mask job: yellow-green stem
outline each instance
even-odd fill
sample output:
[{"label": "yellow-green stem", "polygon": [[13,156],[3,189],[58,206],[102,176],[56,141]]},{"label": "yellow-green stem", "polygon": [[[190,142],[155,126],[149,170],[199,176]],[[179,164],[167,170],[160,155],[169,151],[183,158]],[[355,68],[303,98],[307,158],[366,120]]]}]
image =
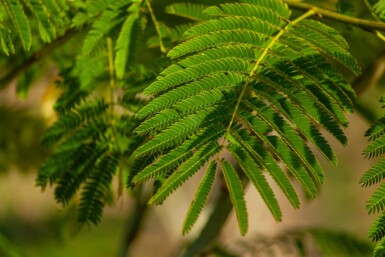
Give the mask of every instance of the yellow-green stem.
[{"label": "yellow-green stem", "polygon": [[[115,142],[116,147],[121,154],[121,149],[118,138],[117,132],[115,127],[114,112],[115,99],[114,98],[114,91],[116,86],[115,71],[113,53],[113,49],[112,40],[109,36],[107,40],[108,66],[110,79],[109,88],[108,93],[109,91],[109,122],[111,129],[113,138]],[[118,197],[122,196],[123,186],[123,165],[122,160],[119,164],[118,178],[119,182],[118,189]]]},{"label": "yellow-green stem", "polygon": [[376,36],[380,39],[385,42],[385,38],[384,34],[380,33],[382,32],[376,31]]},{"label": "yellow-green stem", "polygon": [[157,21],[156,17],[154,13],[151,5],[150,0],[146,0],[146,2],[151,18],[153,22],[159,38],[160,45],[160,49],[162,53],[166,53],[167,51],[163,43],[162,36],[160,29],[159,24]]},{"label": "yellow-green stem", "polygon": [[310,10],[314,10],[320,17],[325,18],[346,24],[361,28],[365,30],[372,31],[378,30],[379,31],[385,31],[385,23],[369,20],[361,19],[345,15],[324,9],[313,5],[298,1],[294,0],[284,0],[284,2],[288,4],[291,8],[306,11]]},{"label": "yellow-green stem", "polygon": [[108,93],[109,91],[109,100],[110,104],[109,113],[109,121],[112,122],[113,120],[113,110],[114,96],[115,80],[115,76],[113,58],[113,51],[112,40],[109,36],[107,39],[108,64],[110,80],[109,87]]}]

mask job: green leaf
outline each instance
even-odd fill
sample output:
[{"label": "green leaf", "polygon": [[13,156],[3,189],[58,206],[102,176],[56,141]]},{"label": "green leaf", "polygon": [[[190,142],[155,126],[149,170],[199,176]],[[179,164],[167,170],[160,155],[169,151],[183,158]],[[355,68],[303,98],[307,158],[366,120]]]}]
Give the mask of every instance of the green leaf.
[{"label": "green leaf", "polygon": [[251,139],[246,139],[236,132],[231,132],[236,141],[234,142],[239,144],[250,156],[262,169],[267,171],[278,185],[284,193],[293,206],[295,208],[299,208],[299,200],[297,195],[288,177],[275,160],[271,153],[262,147],[261,146],[261,142]]},{"label": "green leaf", "polygon": [[385,153],[385,136],[381,136],[370,143],[366,148],[363,153],[366,157],[370,158],[377,157]]},{"label": "green leaf", "polygon": [[178,16],[192,20],[197,21],[207,20],[208,16],[203,13],[207,6],[200,4],[198,4],[186,2],[187,3],[175,3],[167,6],[165,11],[166,13]]},{"label": "green leaf", "polygon": [[116,44],[116,54],[114,66],[116,71],[116,75],[118,79],[122,79],[126,70],[127,63],[131,60],[136,48],[137,41],[139,32],[140,32],[140,28],[138,23],[139,15],[139,8],[133,12],[129,14],[120,31]]},{"label": "green leaf", "polygon": [[149,204],[159,204],[165,200],[168,196],[180,186],[189,178],[193,175],[212,157],[219,152],[220,148],[216,142],[211,142],[203,146],[191,157],[178,167],[176,171],[170,175],[162,185],[154,196],[150,199]]},{"label": "green leaf", "polygon": [[231,164],[225,160],[221,160],[221,166],[222,170],[230,197],[232,203],[234,207],[236,214],[241,235],[246,235],[248,228],[248,220],[245,200],[244,199],[244,195],[242,183],[237,173]]},{"label": "green leaf", "polygon": [[11,19],[17,33],[21,41],[24,50],[28,51],[31,47],[32,43],[32,37],[31,30],[29,22],[22,5],[20,4],[19,0],[2,0],[2,2]]},{"label": "green leaf", "polygon": [[379,242],[378,242],[375,248],[373,253],[373,257],[385,257],[385,239],[383,239]]},{"label": "green leaf", "polygon": [[83,42],[82,51],[81,51],[83,56],[87,56],[91,54],[94,50],[100,40],[107,36],[110,31],[117,25],[121,23],[124,20],[118,16],[120,15],[119,8],[125,5],[125,1],[117,1],[110,5],[105,9],[97,20],[93,23],[91,28]]},{"label": "green leaf", "polygon": [[215,180],[216,170],[217,167],[215,162],[213,161],[209,163],[209,164],[206,172],[200,183],[197,191],[191,204],[187,214],[186,215],[183,227],[183,234],[188,233],[198,218],[203,208],[207,201],[208,195],[210,193],[214,180]]},{"label": "green leaf", "polygon": [[181,164],[186,160],[194,155],[194,151],[198,150],[207,143],[211,142],[216,140],[224,134],[224,130],[215,126],[208,128],[200,133],[194,136],[190,139],[185,141],[179,146],[173,149],[159,158],[154,162],[146,167],[135,176],[132,183],[140,183],[145,181],[151,178],[156,177],[169,171],[177,167]]},{"label": "green leaf", "polygon": [[45,5],[42,1],[43,0],[24,0],[27,4],[31,11],[36,17],[39,22],[39,27],[40,35],[43,41],[46,42],[50,42],[54,39],[56,38],[56,29],[52,21],[51,20],[49,15],[50,15],[49,11]]},{"label": "green leaf", "polygon": [[[212,16],[208,20],[200,22],[185,32],[185,40],[169,51],[167,55],[175,61],[160,73],[156,80],[144,90],[144,94],[153,97],[135,116],[143,120],[136,130],[137,134],[149,136],[147,141],[135,151],[136,156],[159,155],[159,170],[154,163],[145,173],[139,172],[137,182],[156,176],[162,177],[175,176],[176,184],[168,182],[164,197],[169,194],[191,175],[181,178],[179,170],[179,156],[194,156],[200,149],[181,148],[184,143],[214,125],[224,133],[217,158],[218,162],[226,151],[230,151],[246,175],[245,179],[253,182],[275,218],[280,221],[282,215],[277,201],[262,172],[266,170],[272,176],[294,207],[299,207],[298,198],[288,176],[293,175],[310,197],[314,198],[318,190],[316,184],[322,184],[324,177],[323,172],[314,150],[308,144],[309,140],[331,163],[336,164],[336,158],[329,143],[320,131],[325,129],[345,146],[347,139],[342,129],[348,125],[346,113],[352,111],[356,97],[354,91],[328,61],[333,59],[346,67],[354,73],[359,73],[360,68],[357,62],[347,50],[348,44],[335,30],[315,21],[307,21],[307,13],[290,22],[291,12],[286,4],[279,0],[246,0],[235,3],[225,3],[205,9],[204,14]],[[163,195],[158,202],[164,201]],[[246,232],[243,226],[241,233]]]},{"label": "green leaf", "polygon": [[252,159],[245,151],[238,147],[234,145],[230,145],[229,150],[234,158],[235,158],[243,171],[257,189],[266,204],[277,221],[281,221],[282,214],[279,205],[271,188],[263,174],[261,170],[255,163]]},{"label": "green leaf", "polygon": [[379,162],[375,164],[367,171],[365,173],[361,178],[360,180],[360,184],[363,186],[370,186],[381,181],[381,180],[385,178],[385,160],[384,158],[379,161]]},{"label": "green leaf", "polygon": [[379,241],[383,239],[385,235],[385,213],[383,212],[376,220],[372,225],[370,229],[369,230],[369,239],[370,237],[372,241]]},{"label": "green leaf", "polygon": [[100,222],[101,217],[104,205],[108,199],[111,184],[113,175],[114,174],[119,162],[119,154],[114,154],[109,156],[108,155],[103,157],[92,172],[89,177],[89,179],[84,186],[81,196],[79,210],[78,222],[81,224],[91,222],[96,225]]},{"label": "green leaf", "polygon": [[366,209],[368,210],[369,214],[382,211],[384,210],[385,202],[385,184],[382,184],[368,200],[367,202]]}]

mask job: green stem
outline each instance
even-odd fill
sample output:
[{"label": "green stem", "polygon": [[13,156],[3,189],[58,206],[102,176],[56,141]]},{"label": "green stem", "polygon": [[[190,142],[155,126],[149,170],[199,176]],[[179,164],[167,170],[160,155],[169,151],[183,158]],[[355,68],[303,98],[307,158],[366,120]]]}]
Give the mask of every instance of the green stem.
[{"label": "green stem", "polygon": [[[113,122],[114,112],[114,99],[115,79],[114,64],[113,59],[113,51],[112,40],[109,36],[107,39],[108,64],[108,67],[110,79],[109,88],[108,92],[109,92],[110,109],[109,122],[111,123]],[[117,142],[117,138],[115,138],[116,140]]]},{"label": "green stem", "polygon": [[167,50],[164,45],[162,39],[162,37],[159,24],[154,13],[151,5],[150,0],[145,0],[148,7],[149,12],[153,22],[159,38],[160,45],[160,49],[162,53],[166,53],[167,51]]},{"label": "green stem", "polygon": [[312,10],[321,17],[340,22],[361,28],[365,30],[372,31],[385,31],[385,23],[357,18],[341,14],[331,11],[309,4],[292,0],[284,0],[291,8],[305,11]]},{"label": "green stem", "polygon": [[382,32],[376,31],[375,32],[376,36],[380,39],[385,42],[385,38],[384,34],[380,33]]}]

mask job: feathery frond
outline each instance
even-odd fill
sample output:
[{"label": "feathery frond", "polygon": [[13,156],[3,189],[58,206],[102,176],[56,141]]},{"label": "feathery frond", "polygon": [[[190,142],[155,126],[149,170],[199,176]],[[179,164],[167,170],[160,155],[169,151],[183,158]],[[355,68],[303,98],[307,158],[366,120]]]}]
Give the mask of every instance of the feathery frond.
[{"label": "feathery frond", "polygon": [[116,44],[116,52],[115,63],[116,75],[118,79],[122,79],[124,75],[126,68],[127,62],[131,60],[136,47],[138,36],[141,31],[140,26],[139,15],[140,1],[139,4],[133,4],[128,10],[129,14],[122,27],[118,38]]},{"label": "feathery frond", "polygon": [[377,163],[372,166],[361,178],[360,180],[360,184],[363,186],[371,186],[376,183],[378,183],[385,178],[385,159],[382,159]]},{"label": "feathery frond", "polygon": [[212,157],[219,152],[220,148],[216,142],[210,142],[204,146],[199,149],[195,154],[178,167],[178,170],[170,175],[161,186],[154,196],[150,200],[149,204],[158,204],[164,201],[167,197],[170,194],[179,187],[189,178],[193,175]]},{"label": "feathery frond", "polygon": [[120,14],[119,9],[123,8],[123,6],[127,5],[126,1],[120,0],[121,1],[116,1],[108,6],[101,14],[98,18],[93,24],[84,41],[82,48],[82,55],[87,56],[92,53],[95,48],[100,41],[102,39],[108,35],[108,34],[114,27],[123,22],[123,19],[118,15]]},{"label": "feathery frond", "polygon": [[90,175],[83,188],[80,201],[79,214],[78,219],[79,223],[85,223],[89,221],[95,224],[99,223],[102,213],[103,208],[108,198],[108,193],[109,193],[113,175],[118,165],[120,159],[119,155],[114,153],[110,156],[104,156],[96,166],[92,173]]},{"label": "feathery frond", "polygon": [[30,48],[32,44],[32,37],[30,25],[28,19],[26,15],[23,7],[19,0],[2,0],[2,5],[4,6],[5,10],[8,14],[21,41],[24,50],[28,51]]},{"label": "feathery frond", "polygon": [[186,234],[192,227],[198,218],[203,208],[206,203],[208,195],[210,192],[214,182],[217,168],[216,162],[212,161],[209,165],[205,174],[201,181],[194,199],[190,206],[184,222],[183,229],[183,233]]},{"label": "feathery frond", "polygon": [[368,210],[369,214],[383,211],[384,210],[385,200],[385,184],[382,184],[370,198],[368,199],[366,209]]},{"label": "feathery frond", "polygon": [[201,4],[189,3],[175,3],[167,6],[165,11],[166,13],[178,16],[192,20],[199,21],[201,21],[209,19],[209,16],[206,15],[202,12],[208,7],[206,6]]},{"label": "feathery frond", "polygon": [[[215,161],[219,162],[224,151],[228,150],[247,177],[256,187],[275,218],[281,221],[281,212],[273,191],[264,176],[263,171],[267,171],[278,185],[295,208],[299,207],[299,199],[283,166],[299,181],[309,196],[314,197],[318,191],[316,185],[323,182],[323,171],[313,152],[304,139],[309,140],[331,163],[336,164],[336,158],[329,144],[319,131],[322,127],[343,144],[348,143],[342,128],[347,126],[346,112],[352,111],[355,98],[354,92],[339,73],[326,61],[331,58],[347,67],[355,74],[360,73],[360,67],[347,50],[348,44],[336,31],[316,21],[307,20],[310,12],[290,22],[291,11],[281,0],[263,1],[244,0],[239,3],[225,3],[206,8],[203,13],[211,18],[188,29],[184,34],[185,40],[168,52],[168,56],[177,61],[162,72],[155,81],[144,90],[145,95],[156,95],[147,105],[137,112],[136,118],[144,119],[135,131],[141,135],[151,135],[150,139],[135,151],[137,157],[153,154],[160,155],[160,159],[138,173],[133,179],[137,183],[167,171],[170,176],[162,186],[152,202],[161,202],[192,174],[180,172],[187,161],[183,158],[194,158],[202,149],[191,152],[184,147],[192,138],[214,124],[224,132]],[[241,233],[245,233],[247,228],[243,212],[237,209]],[[233,174],[226,160],[220,166]],[[201,159],[200,166],[212,159]],[[187,9],[188,5],[180,4],[176,7]]]},{"label": "feathery frond", "polygon": [[57,35],[56,29],[54,25],[52,20],[50,19],[48,9],[43,3],[41,0],[26,0],[24,1],[35,16],[39,23],[39,30],[41,37],[44,42],[51,42]]},{"label": "feathery frond", "polygon": [[[385,196],[385,183],[382,181],[385,177],[385,158],[382,158],[363,174],[360,180],[360,184],[363,186],[370,186],[381,182],[381,184],[367,201],[366,208],[369,214],[381,212],[381,216],[373,223],[369,231],[369,237],[374,241],[378,242],[374,252],[374,256],[384,256],[385,254],[384,242],[385,234],[385,214],[384,210]],[[365,136],[369,137],[369,145],[364,149],[363,154],[368,158],[383,156],[385,149],[385,128],[384,124],[385,118],[381,117],[366,131]]]},{"label": "feathery frond", "polygon": [[[143,143],[144,138],[133,134],[133,130],[139,124],[132,114],[147,102],[136,97],[148,80],[153,80],[154,74],[146,70],[126,68],[125,64],[129,63],[130,56],[134,56],[133,39],[133,33],[137,37],[141,36],[143,27],[138,26],[138,31],[130,31],[131,21],[136,22],[141,16],[141,1],[132,2],[128,0],[120,1],[90,1],[82,3],[76,2],[81,8],[72,21],[72,26],[87,26],[91,28],[86,34],[81,46],[82,51],[71,66],[62,71],[62,80],[57,83],[62,92],[55,104],[58,118],[46,132],[42,139],[43,144],[50,146],[54,145],[55,149],[51,155],[41,167],[36,183],[43,188],[48,184],[55,185],[55,200],[66,206],[80,192],[79,214],[78,219],[79,223],[91,223],[96,224],[100,221],[104,205],[111,199],[112,179],[116,172],[121,186],[127,176],[128,185],[132,186],[131,179],[148,163],[142,159],[140,164],[133,159],[132,154],[137,147]],[[123,93],[120,88],[124,82],[124,88],[131,88]],[[59,5],[67,6],[67,3],[54,1]],[[115,72],[120,80],[115,81]],[[152,155],[148,162],[155,161]],[[117,190],[121,193],[122,187]]]},{"label": "feathery frond", "polygon": [[240,232],[243,236],[247,233],[248,225],[248,219],[247,215],[246,204],[243,196],[244,192],[241,180],[234,168],[228,161],[224,160],[221,163],[222,170],[232,203],[236,214],[239,226]]},{"label": "feathery frond", "polygon": [[385,239],[383,239],[379,242],[378,242],[375,248],[373,253],[373,257],[384,257],[385,255]]}]

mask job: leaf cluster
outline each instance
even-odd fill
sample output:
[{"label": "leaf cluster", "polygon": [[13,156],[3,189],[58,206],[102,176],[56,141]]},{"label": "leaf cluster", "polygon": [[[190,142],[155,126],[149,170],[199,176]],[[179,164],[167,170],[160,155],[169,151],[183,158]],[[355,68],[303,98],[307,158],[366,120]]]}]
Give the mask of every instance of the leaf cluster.
[{"label": "leaf cluster", "polygon": [[[184,232],[188,231],[196,220],[204,204],[214,177],[213,171],[220,169],[237,215],[241,233],[245,234],[247,230],[247,213],[243,193],[242,177],[251,182],[259,192],[276,220],[281,220],[281,209],[266,176],[271,176],[295,209],[299,207],[299,198],[290,178],[298,180],[309,197],[316,197],[317,186],[323,182],[323,170],[304,138],[313,144],[331,163],[335,163],[335,156],[328,142],[318,130],[321,126],[344,145],[347,141],[342,129],[348,124],[344,113],[352,110],[355,99],[354,92],[335,69],[328,63],[326,58],[332,58],[351,69],[354,74],[359,72],[359,65],[346,50],[347,44],[338,33],[329,27],[305,17],[290,21],[291,11],[282,1],[244,1],[237,3],[225,3],[205,9],[203,13],[211,18],[192,27],[185,32],[185,41],[168,52],[168,56],[177,61],[161,72],[156,81],[143,90],[146,95],[155,95],[154,99],[136,113],[136,117],[144,120],[135,130],[138,134],[152,137],[134,152],[137,157],[159,155],[157,159],[134,177],[133,182],[137,184],[152,179],[166,178],[149,203],[161,204],[167,197],[206,164],[208,168],[186,218]],[[196,9],[188,5],[176,6],[186,18],[186,10],[190,10],[195,18]],[[238,169],[230,162],[236,162]],[[226,153],[231,156],[224,159]]]},{"label": "leaf cluster", "polygon": [[[149,181],[153,182],[153,194],[149,204],[160,204],[200,170],[204,172],[184,221],[183,232],[187,234],[194,225],[207,202],[211,191],[217,186],[228,191],[239,224],[240,234],[245,235],[248,229],[248,213],[243,190],[249,184],[256,188],[275,220],[280,221],[283,215],[276,194],[283,194],[294,208],[300,208],[301,191],[309,198],[315,198],[325,177],[318,155],[336,166],[337,160],[328,138],[332,137],[343,145],[348,143],[343,129],[349,125],[346,114],[353,111],[357,96],[338,68],[353,75],[360,75],[360,66],[348,50],[348,44],[336,30],[312,18],[314,9],[296,17],[284,0],[174,1],[119,0],[68,1],[63,0],[0,0],[0,48],[3,54],[19,60],[25,60],[24,53],[28,53],[28,63],[9,73],[11,78],[20,74],[19,89],[28,88],[38,69],[29,67],[45,56],[61,70],[57,86],[61,92],[54,107],[58,119],[47,129],[42,139],[42,144],[55,149],[39,170],[37,184],[43,188],[51,184],[55,189],[55,198],[61,204],[66,205],[79,196],[79,223],[100,222],[103,207],[113,199],[112,184],[115,176],[119,182],[118,197],[124,186],[134,189]],[[382,118],[366,132],[371,142],[363,154],[370,158],[380,156],[385,152],[385,118]],[[361,179],[361,185],[368,186],[380,182],[384,177],[385,160],[380,160]],[[382,257],[385,231],[384,213],[373,226],[369,237],[379,242],[374,255]],[[385,186],[381,185],[368,201],[368,213],[383,212],[385,204]],[[384,20],[385,1],[366,0],[368,6],[379,20]],[[353,14],[353,4],[338,0],[339,12]],[[60,46],[72,38],[67,48]],[[63,56],[70,57],[70,61],[61,61]],[[299,250],[303,238],[296,241]],[[8,58],[5,63],[11,64],[14,59]],[[316,241],[318,234],[310,232]]]}]

